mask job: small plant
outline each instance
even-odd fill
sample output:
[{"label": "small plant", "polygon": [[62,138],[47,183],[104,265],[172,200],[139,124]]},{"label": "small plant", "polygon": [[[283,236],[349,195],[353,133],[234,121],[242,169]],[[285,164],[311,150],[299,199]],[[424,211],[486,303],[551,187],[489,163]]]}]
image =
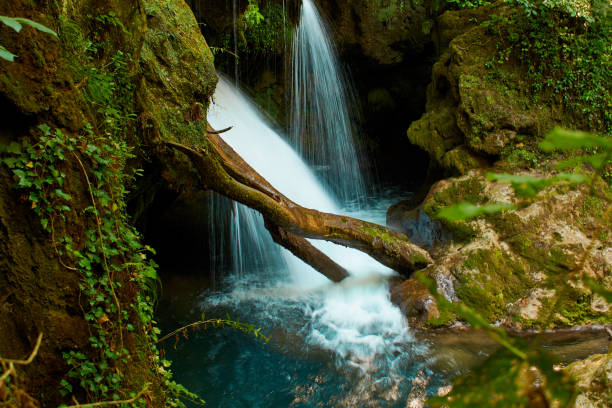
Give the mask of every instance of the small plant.
[{"label": "small plant", "polygon": [[612,116],[610,108],[612,104],[611,84],[609,72],[610,60],[611,25],[609,15],[610,9],[608,1],[595,0],[592,5],[581,10],[577,9],[575,2],[530,0],[510,0],[509,3],[515,7],[515,12],[508,16],[492,15],[490,20],[482,23],[489,34],[497,36],[496,55],[484,64],[489,69],[506,64],[510,61],[517,61],[525,68],[530,92],[544,102],[557,101],[578,116],[586,119],[586,124],[590,129],[608,134],[612,131]]},{"label": "small plant", "polygon": [[453,9],[472,9],[487,5],[495,2],[491,0],[446,0],[447,4]]},{"label": "small plant", "polygon": [[178,343],[180,334],[187,338],[188,329],[200,328],[200,327],[205,329],[210,326],[217,328],[229,327],[243,332],[252,334],[256,338],[260,338],[268,343],[269,337],[265,336],[261,331],[261,328],[257,328],[253,325],[239,321],[241,319],[233,320],[227,313],[225,319],[216,318],[206,319],[204,311],[201,316],[201,320],[188,324],[165,335],[156,342],[160,343],[173,337],[175,337],[176,343]]},{"label": "small plant", "polygon": [[244,13],[244,18],[246,21],[248,26],[251,27],[258,25],[265,19],[263,15],[260,12],[258,4],[253,1],[255,0],[249,0],[248,5]]}]

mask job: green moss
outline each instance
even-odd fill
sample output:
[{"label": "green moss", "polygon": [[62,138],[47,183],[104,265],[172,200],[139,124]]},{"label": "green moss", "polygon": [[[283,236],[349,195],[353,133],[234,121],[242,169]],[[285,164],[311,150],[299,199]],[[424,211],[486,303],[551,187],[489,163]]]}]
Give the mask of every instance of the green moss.
[{"label": "green moss", "polygon": [[464,286],[459,287],[456,292],[459,298],[467,305],[477,311],[490,322],[494,322],[499,320],[505,316],[507,312],[501,291],[496,294],[490,292],[485,288],[470,282],[463,282]]},{"label": "green moss", "polygon": [[[481,204],[487,201],[487,198],[482,194],[484,187],[481,181],[474,177],[468,177],[466,179],[454,182],[441,191],[435,193],[425,204],[423,208],[427,215],[433,219],[438,219],[437,215],[442,209],[454,204],[464,201],[477,204]],[[467,241],[477,236],[480,231],[476,224],[472,222],[460,221],[450,221],[445,219],[441,219],[442,224],[453,234],[454,239],[461,241]]]},{"label": "green moss", "polygon": [[514,260],[506,254],[498,250],[480,249],[470,253],[468,257],[459,268],[457,273],[460,284],[456,290],[457,296],[469,306],[475,309],[491,322],[496,321],[507,315],[508,311],[506,305],[515,301],[525,295],[531,284],[523,264],[519,261]]},{"label": "green moss", "polygon": [[579,325],[583,325],[597,323],[604,324],[612,322],[612,316],[609,314],[594,311],[591,307],[591,301],[592,299],[590,295],[579,295],[578,297],[572,296],[565,303],[564,301],[560,308],[560,313],[566,321],[570,325],[574,326]]},{"label": "green moss", "polygon": [[493,226],[496,232],[503,238],[515,236],[518,234],[524,233],[528,226],[525,226],[520,217],[515,212],[509,211],[498,212],[500,213],[488,214],[485,217]]},{"label": "green moss", "polygon": [[380,238],[384,242],[389,243],[393,243],[398,241],[398,240],[402,241],[406,241],[411,242],[408,238],[402,235],[394,236],[391,235],[385,230],[377,228],[364,227],[360,227],[359,230],[365,233],[375,237]]},{"label": "green moss", "polygon": [[433,216],[438,213],[441,209],[454,204],[465,201],[476,204],[481,204],[487,201],[487,199],[482,193],[484,189],[483,183],[478,179],[474,177],[468,177],[462,180],[456,181],[441,191],[434,193],[433,200],[425,205],[425,210],[428,215]]},{"label": "green moss", "polygon": [[460,139],[457,134],[457,139],[449,138],[449,133],[456,129],[454,116],[452,111],[442,109],[425,113],[422,118],[412,123],[407,132],[407,136],[410,142],[420,147],[428,152],[436,162],[441,163],[445,153],[457,145]]},{"label": "green moss", "polygon": [[451,170],[456,173],[465,174],[470,170],[475,168],[479,168],[483,166],[483,161],[470,151],[464,146],[460,146],[445,153],[442,159],[441,164],[446,168]]},{"label": "green moss", "polygon": [[456,321],[456,317],[453,313],[446,309],[442,309],[440,312],[438,317],[431,317],[426,321],[425,325],[432,328],[444,327],[449,325]]}]

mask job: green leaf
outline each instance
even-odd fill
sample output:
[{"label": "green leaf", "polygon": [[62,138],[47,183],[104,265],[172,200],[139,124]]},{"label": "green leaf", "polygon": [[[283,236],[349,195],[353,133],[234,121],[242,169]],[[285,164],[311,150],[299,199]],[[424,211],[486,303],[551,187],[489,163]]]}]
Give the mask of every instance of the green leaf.
[{"label": "green leaf", "polygon": [[497,181],[511,184],[516,193],[520,197],[530,197],[534,196],[543,189],[556,182],[563,181],[568,181],[571,183],[581,183],[586,181],[586,177],[582,175],[574,173],[561,173],[554,177],[549,178],[545,178],[523,175],[516,175],[504,173],[503,174],[495,173],[488,173],[486,176],[489,181]]},{"label": "green leaf", "polygon": [[55,192],[57,196],[66,200],[69,201],[71,200],[71,196],[68,194],[64,192],[60,189],[56,189]]},{"label": "green leaf", "polygon": [[557,163],[556,168],[560,170],[580,166],[584,164],[589,164],[595,169],[600,169],[604,167],[609,163],[610,163],[609,158],[610,155],[607,153],[601,153],[588,156],[580,156],[561,161]]},{"label": "green leaf", "polygon": [[14,173],[19,179],[18,183],[17,181],[17,186],[21,188],[27,188],[32,186],[31,182],[28,178],[26,173],[22,170],[14,170]]},{"label": "green leaf", "polygon": [[[526,354],[526,360],[518,358],[507,350],[501,349],[468,373],[453,380],[453,389],[447,396],[430,398],[427,402],[432,407],[447,407],[451,408],[468,407],[524,407],[531,406],[529,396],[537,392],[538,398],[543,399],[542,406],[567,406],[573,397],[573,384],[567,375],[562,372],[556,372],[553,368],[555,362],[543,349]],[[539,378],[539,386],[534,390],[534,378]],[[531,367],[537,368],[537,377],[532,374]]]},{"label": "green leaf", "polygon": [[22,25],[19,23],[18,19],[0,15],[0,21],[14,30],[19,33],[22,29]]},{"label": "green leaf", "polygon": [[547,134],[545,140],[538,146],[544,151],[563,150],[563,151],[587,148],[588,147],[601,147],[607,150],[612,150],[612,141],[606,138],[598,136],[585,132],[562,129],[557,127]]},{"label": "green leaf", "polygon": [[56,32],[49,28],[41,24],[31,20],[25,18],[17,17],[18,18],[14,18],[14,20],[19,22],[30,26],[42,32],[58,37]]},{"label": "green leaf", "polygon": [[593,292],[603,297],[606,301],[607,302],[612,304],[612,291],[605,288],[594,280],[592,279],[586,279],[585,278],[584,283],[591,288]]},{"label": "green leaf", "polygon": [[479,206],[466,202],[461,202],[443,209],[437,214],[438,218],[442,218],[451,221],[465,220],[471,218],[484,214],[494,213],[509,209],[514,209],[516,206],[505,203],[496,203]]},{"label": "green leaf", "polygon": [[8,153],[16,154],[17,155],[21,154],[21,147],[18,143],[14,142],[11,142],[7,148],[6,151]]},{"label": "green leaf", "polygon": [[49,136],[50,134],[51,128],[46,124],[40,124],[38,127],[38,129],[42,131],[45,136]]},{"label": "green leaf", "polygon": [[0,45],[0,58],[1,58],[10,62],[14,62],[15,57],[17,57],[18,56],[14,54],[7,50],[4,46]]}]

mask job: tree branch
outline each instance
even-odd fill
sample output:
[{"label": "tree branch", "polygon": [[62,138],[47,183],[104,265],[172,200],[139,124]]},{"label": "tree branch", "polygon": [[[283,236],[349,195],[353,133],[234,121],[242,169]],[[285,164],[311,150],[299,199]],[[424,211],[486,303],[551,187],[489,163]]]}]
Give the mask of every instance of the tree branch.
[{"label": "tree branch", "polygon": [[[428,252],[410,242],[405,235],[376,224],[349,217],[336,215],[302,207],[290,200],[277,190],[252,168],[226,143],[217,135],[209,133],[207,137],[209,142],[205,148],[191,147],[167,141],[167,145],[187,155],[199,173],[202,182],[205,187],[256,210],[262,214],[269,230],[273,228],[272,235],[283,238],[277,228],[288,234],[299,237],[325,240],[357,249],[368,254],[378,261],[404,275],[425,267],[432,261]],[[287,238],[276,241],[322,272],[322,266],[300,255],[299,247],[307,241],[300,242]],[[321,259],[318,253],[315,258]]]}]

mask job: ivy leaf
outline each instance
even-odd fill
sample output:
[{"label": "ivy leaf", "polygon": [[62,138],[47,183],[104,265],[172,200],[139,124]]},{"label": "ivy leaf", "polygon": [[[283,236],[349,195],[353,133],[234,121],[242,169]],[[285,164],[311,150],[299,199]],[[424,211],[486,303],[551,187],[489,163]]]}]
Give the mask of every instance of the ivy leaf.
[{"label": "ivy leaf", "polygon": [[64,192],[60,189],[56,189],[55,192],[57,196],[66,200],[66,201],[70,201],[71,200],[71,196],[68,194]]},{"label": "ivy leaf", "polygon": [[4,46],[0,45],[0,58],[1,58],[10,62],[14,62],[15,57],[17,57],[18,56],[14,54],[7,50]]},{"label": "ivy leaf", "polygon": [[14,30],[19,33],[21,31],[22,27],[22,26],[18,20],[19,19],[9,17],[7,16],[0,16],[0,21]]},{"label": "ivy leaf", "polygon": [[55,36],[56,38],[58,37],[56,32],[49,28],[41,24],[31,20],[24,18],[19,17],[12,19],[19,23],[25,24],[30,26],[42,32]]},{"label": "ivy leaf", "polygon": [[6,149],[7,154],[8,153],[11,153],[17,155],[21,154],[21,146],[17,143],[12,141]]},{"label": "ivy leaf", "polygon": [[484,214],[496,213],[508,209],[514,209],[516,206],[505,203],[496,203],[479,206],[466,202],[462,202],[442,209],[437,215],[438,217],[451,221],[466,220]]}]

